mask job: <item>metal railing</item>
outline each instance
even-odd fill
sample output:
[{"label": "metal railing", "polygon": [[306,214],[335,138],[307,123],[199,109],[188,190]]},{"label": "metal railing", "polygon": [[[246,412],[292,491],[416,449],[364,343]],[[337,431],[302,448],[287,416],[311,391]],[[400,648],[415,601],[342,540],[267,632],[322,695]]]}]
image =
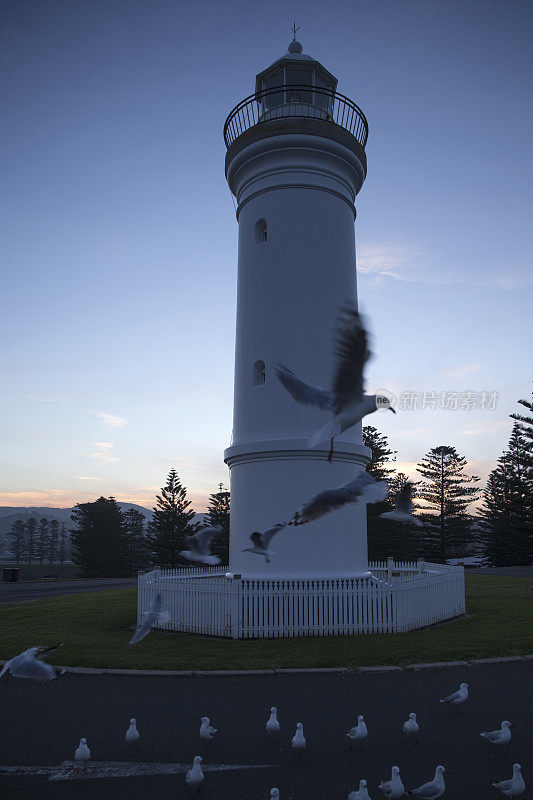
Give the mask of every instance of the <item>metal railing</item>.
[{"label": "metal railing", "polygon": [[224,139],[228,149],[237,138],[250,129],[276,119],[299,118],[319,119],[348,131],[364,149],[368,136],[368,125],[365,115],[355,103],[345,96],[331,90],[314,86],[298,85],[281,85],[251,95],[240,102],[229,114],[224,125]]}]

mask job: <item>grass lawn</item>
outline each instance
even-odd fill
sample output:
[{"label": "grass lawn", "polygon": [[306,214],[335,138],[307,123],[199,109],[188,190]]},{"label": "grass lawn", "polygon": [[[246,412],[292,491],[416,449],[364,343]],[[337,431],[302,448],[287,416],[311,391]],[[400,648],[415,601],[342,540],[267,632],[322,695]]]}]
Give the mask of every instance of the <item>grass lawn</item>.
[{"label": "grass lawn", "polygon": [[136,589],[124,589],[73,595],[50,599],[0,605],[0,659],[7,659],[31,646],[64,641],[64,645],[49,662],[72,666],[143,669],[240,669],[343,666],[348,667],[460,660],[475,658],[529,654],[533,652],[533,629],[531,625],[531,610],[533,603],[533,580],[527,578],[470,576],[466,575],[468,617],[428,629],[398,634],[236,641],[186,634],[155,631],[135,646],[127,646],[136,618]]}]

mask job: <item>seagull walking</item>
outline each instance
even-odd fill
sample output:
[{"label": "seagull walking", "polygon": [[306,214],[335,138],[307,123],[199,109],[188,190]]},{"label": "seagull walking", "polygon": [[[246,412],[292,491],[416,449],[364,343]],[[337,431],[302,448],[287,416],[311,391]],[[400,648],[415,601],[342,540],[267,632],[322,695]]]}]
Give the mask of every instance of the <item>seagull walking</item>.
[{"label": "seagull walking", "polygon": [[356,791],[352,791],[348,796],[348,800],[371,800],[371,799],[368,793],[367,784],[366,780],[360,780],[359,785],[359,789]]},{"label": "seagull walking", "polygon": [[462,704],[467,700],[468,696],[468,683],[461,683],[459,690],[442,699],[439,700],[440,703],[448,703],[454,705],[457,709],[458,713]]},{"label": "seagull walking", "polygon": [[62,646],[62,643],[48,647],[38,646],[30,648],[6,662],[0,674],[0,679],[3,678],[7,681],[10,675],[14,677],[31,679],[43,682],[55,680],[63,674],[65,670],[59,670],[43,661],[44,657]]},{"label": "seagull walking", "polygon": [[295,756],[298,752],[302,752],[306,747],[306,740],[304,736],[303,727],[302,723],[298,721],[295,734],[291,741],[291,746],[295,753]]},{"label": "seagull walking", "polygon": [[422,521],[413,515],[413,504],[412,500],[413,486],[411,482],[406,482],[397,496],[394,510],[380,514],[381,518],[387,519],[400,522],[413,524],[419,527],[423,526]]},{"label": "seagull walking", "polygon": [[217,556],[211,555],[211,542],[215,535],[221,533],[221,528],[214,526],[207,526],[202,528],[191,536],[187,536],[186,539],[189,549],[180,551],[179,555],[190,561],[213,566],[220,564],[221,559]]},{"label": "seagull walking", "polygon": [[[87,745],[86,738],[81,738],[78,747],[76,748],[74,757],[77,762],[83,762],[83,769],[86,770],[87,768],[87,762],[91,757],[91,753],[89,748]],[[79,772],[79,767],[76,767],[76,771]]]},{"label": "seagull walking", "polygon": [[198,791],[201,791],[200,785],[204,779],[204,775],[201,768],[202,758],[201,756],[195,756],[193,762],[192,768],[186,774],[185,780],[187,785],[192,787],[196,786]]},{"label": "seagull walking", "polygon": [[151,603],[149,611],[144,613],[144,619],[141,625],[137,628],[135,633],[128,644],[132,645],[135,644],[144,638],[150,632],[151,628],[156,622],[165,623],[170,620],[169,614],[163,610],[163,603],[161,594],[159,592]]},{"label": "seagull walking", "polygon": [[501,747],[506,744],[511,740],[511,729],[510,731],[511,723],[505,719],[501,724],[501,728],[499,730],[483,732],[480,735],[492,744],[496,746],[496,752],[501,754],[502,752]]},{"label": "seagull walking", "polygon": [[419,731],[419,726],[416,717],[416,713],[412,712],[409,715],[409,719],[403,723],[403,732],[407,735],[410,742],[412,741],[416,743],[418,739],[417,735]]},{"label": "seagull walking", "polygon": [[431,781],[422,785],[417,788],[407,792],[407,794],[421,798],[424,800],[436,800],[444,795],[445,789],[445,784],[443,774],[446,770],[443,766],[440,765],[436,767],[434,779]]},{"label": "seagull walking", "polygon": [[513,774],[512,779],[498,782],[493,782],[492,786],[499,790],[504,795],[512,800],[522,795],[525,790],[525,783],[521,773],[521,765],[516,762],[513,766]]},{"label": "seagull walking", "polygon": [[354,479],[338,487],[322,491],[305,503],[293,516],[287,524],[295,527],[315,520],[330,512],[340,508],[349,503],[355,503],[359,501],[369,503],[379,502],[387,497],[388,487],[386,481],[376,481],[367,471],[361,471]]},{"label": "seagull walking", "polygon": [[400,776],[400,771],[398,766],[392,766],[391,780],[379,783],[379,787],[384,794],[387,800],[397,800],[404,796],[404,786]]},{"label": "seagull walking", "polygon": [[318,407],[331,413],[332,417],[308,442],[309,447],[314,448],[327,441],[331,442],[328,461],[332,461],[334,438],[356,424],[365,416],[376,411],[378,407],[387,407],[395,413],[385,396],[365,395],[363,373],[365,365],[371,354],[368,348],[367,333],[360,316],[354,307],[345,307],[340,313],[337,323],[334,378],[331,390],[327,391],[319,387],[306,383],[283,365],[278,365],[277,376],[282,384],[297,402]]},{"label": "seagull walking", "polygon": [[136,719],[131,717],[130,721],[129,726],[125,734],[125,741],[127,745],[133,746],[138,750],[138,743],[140,736],[136,726]]},{"label": "seagull walking", "polygon": [[359,715],[357,725],[351,728],[349,732],[346,734],[350,741],[349,749],[351,752],[353,743],[356,742],[358,746],[358,750],[362,752],[363,746],[363,742],[366,738],[368,734],[367,726],[366,726],[363,715]]},{"label": "seagull walking", "polygon": [[249,536],[252,543],[252,547],[244,548],[242,552],[249,552],[264,556],[266,559],[266,563],[270,563],[270,557],[275,554],[269,548],[272,538],[284,528],[287,523],[283,522],[274,525],[263,533],[256,531]]}]

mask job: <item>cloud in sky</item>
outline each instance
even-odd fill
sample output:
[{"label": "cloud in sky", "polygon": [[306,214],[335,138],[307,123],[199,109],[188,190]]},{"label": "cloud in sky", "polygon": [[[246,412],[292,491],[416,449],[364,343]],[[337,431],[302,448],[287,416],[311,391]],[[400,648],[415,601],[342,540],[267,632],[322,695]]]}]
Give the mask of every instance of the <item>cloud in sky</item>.
[{"label": "cloud in sky", "polygon": [[462,365],[446,370],[445,370],[440,374],[444,377],[449,378],[456,378],[460,379],[479,371],[481,365],[474,363],[470,364]]},{"label": "cloud in sky", "polygon": [[404,245],[369,245],[361,247],[358,251],[357,264],[358,272],[378,278],[391,278],[409,282],[414,281],[433,282],[435,272],[426,270],[429,259],[427,253],[420,248],[413,245],[406,244]]},{"label": "cloud in sky", "polygon": [[103,412],[91,412],[96,416],[100,418],[107,427],[116,428],[122,427],[129,424],[127,420],[118,416],[111,414]]},{"label": "cloud in sky", "polygon": [[98,451],[91,453],[91,457],[99,460],[105,462],[112,462],[120,460],[110,452],[115,445],[115,442],[97,442],[93,443],[95,447],[99,448]]},{"label": "cloud in sky", "polygon": [[64,490],[52,490],[43,491],[29,491],[7,492],[0,492],[0,505],[12,505],[14,506],[31,504],[35,503],[40,504],[58,503],[67,492]]},{"label": "cloud in sky", "polygon": [[94,476],[75,476],[80,480],[101,480],[101,478]]}]

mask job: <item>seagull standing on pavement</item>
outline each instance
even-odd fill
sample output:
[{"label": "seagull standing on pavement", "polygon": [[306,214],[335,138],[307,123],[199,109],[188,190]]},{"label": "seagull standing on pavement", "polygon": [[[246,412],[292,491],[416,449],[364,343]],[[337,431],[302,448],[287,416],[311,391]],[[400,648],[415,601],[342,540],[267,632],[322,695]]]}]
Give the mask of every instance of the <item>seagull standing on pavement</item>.
[{"label": "seagull standing on pavement", "polygon": [[501,728],[498,730],[487,732],[483,732],[479,735],[487,740],[492,744],[496,746],[497,750],[496,752],[502,752],[500,748],[511,740],[511,731],[510,729],[511,723],[505,720],[501,724]]},{"label": "seagull standing on pavement", "polygon": [[357,725],[351,728],[351,730],[346,734],[350,741],[349,749],[351,752],[353,743],[357,742],[359,751],[363,749],[362,745],[368,734],[367,727],[365,723],[363,715],[359,715]]},{"label": "seagull standing on pavement", "polygon": [[268,548],[273,537],[285,527],[287,523],[283,522],[274,525],[263,533],[256,531],[249,536],[252,543],[252,547],[244,548],[242,552],[249,552],[264,556],[266,559],[266,563],[270,563],[270,556],[274,555],[274,551],[272,551]]},{"label": "seagull standing on pavement", "polygon": [[272,788],[270,791],[270,800],[279,800],[280,795],[279,794],[279,790],[276,788]]},{"label": "seagull standing on pavement", "polygon": [[407,792],[407,794],[421,798],[424,800],[436,800],[444,795],[445,789],[445,785],[443,775],[445,768],[440,765],[436,767],[434,779],[431,781],[422,785],[417,788]]},{"label": "seagull standing on pavement", "polygon": [[388,408],[395,413],[387,397],[364,394],[364,382],[363,373],[365,365],[371,354],[368,348],[367,333],[360,316],[355,308],[349,306],[342,309],[337,321],[337,328],[334,377],[331,391],[309,384],[299,378],[291,371],[282,365],[277,367],[277,376],[282,384],[297,402],[317,407],[330,412],[333,416],[308,442],[309,447],[314,448],[327,441],[331,442],[328,461],[332,461],[334,441],[335,438],[359,422],[365,416],[375,411],[380,407]]},{"label": "seagull standing on pavement", "polygon": [[493,782],[492,786],[499,790],[504,795],[512,800],[522,795],[525,790],[525,783],[521,773],[521,768],[520,764],[516,763],[513,766],[513,777],[509,780],[497,782]]},{"label": "seagull standing on pavement", "polygon": [[419,730],[419,726],[416,717],[416,713],[412,712],[409,715],[409,719],[403,723],[403,730],[407,735],[409,737],[409,741],[417,742],[417,735]]},{"label": "seagull standing on pavement", "polygon": [[469,694],[468,691],[468,683],[461,683],[459,690],[442,699],[439,700],[440,703],[448,703],[454,705],[459,713],[460,707],[467,699]]},{"label": "seagull standing on pavement", "polygon": [[161,594],[159,592],[151,603],[149,611],[144,613],[144,619],[141,625],[137,628],[135,633],[128,644],[132,645],[135,644],[147,636],[150,631],[152,626],[156,624],[156,622],[165,623],[170,621],[170,617],[168,613],[163,610],[163,603]]},{"label": "seagull standing on pavement", "polygon": [[136,719],[131,717],[129,726],[125,734],[125,741],[127,745],[131,745],[138,749],[138,743],[140,736],[136,726]]},{"label": "seagull standing on pavement", "polygon": [[271,707],[270,714],[269,718],[266,724],[266,730],[269,734],[280,733],[280,724],[277,718],[277,707]]},{"label": "seagull standing on pavement", "polygon": [[411,482],[406,482],[396,498],[394,511],[381,513],[379,517],[403,523],[410,523],[419,527],[423,526],[422,521],[413,515],[413,505],[412,498],[413,486]]},{"label": "seagull standing on pavement", "polygon": [[349,503],[355,503],[359,501],[369,503],[379,502],[387,497],[388,487],[385,481],[377,481],[363,469],[354,479],[338,487],[321,491],[304,504],[293,516],[287,525],[298,526],[313,521],[332,511],[336,510]]},{"label": "seagull standing on pavement", "polygon": [[194,759],[192,769],[187,772],[185,780],[187,785],[192,786],[196,786],[199,792],[200,790],[200,785],[204,779],[204,775],[201,768],[202,758],[201,756],[195,756]]},{"label": "seagull standing on pavement", "polygon": [[212,566],[220,565],[220,558],[211,554],[211,542],[214,536],[221,533],[221,528],[214,526],[211,527],[207,526],[202,528],[191,536],[185,537],[189,548],[188,550],[180,551],[179,555],[190,561]]},{"label": "seagull standing on pavement", "polygon": [[[81,738],[78,746],[75,751],[75,755],[74,757],[77,762],[83,762],[84,765],[82,769],[87,770],[87,762],[91,757],[91,753],[89,748],[87,745],[86,738]],[[78,766],[75,771],[79,771]]]},{"label": "seagull standing on pavement", "polygon": [[298,722],[295,734],[291,741],[291,747],[295,752],[295,756],[298,752],[302,752],[306,747],[306,740],[304,736],[303,727],[302,723]]},{"label": "seagull standing on pavement", "polygon": [[211,741],[216,733],[217,733],[217,729],[210,725],[210,719],[207,717],[201,717],[201,725],[199,733],[201,738],[206,741]]},{"label": "seagull standing on pavement", "polygon": [[359,787],[358,791],[352,791],[348,796],[348,800],[371,800],[371,799],[368,793],[366,780],[360,780]]},{"label": "seagull standing on pavement", "polygon": [[400,777],[400,771],[398,766],[392,766],[391,780],[380,783],[379,787],[384,794],[387,800],[399,800],[404,794],[404,786]]}]

